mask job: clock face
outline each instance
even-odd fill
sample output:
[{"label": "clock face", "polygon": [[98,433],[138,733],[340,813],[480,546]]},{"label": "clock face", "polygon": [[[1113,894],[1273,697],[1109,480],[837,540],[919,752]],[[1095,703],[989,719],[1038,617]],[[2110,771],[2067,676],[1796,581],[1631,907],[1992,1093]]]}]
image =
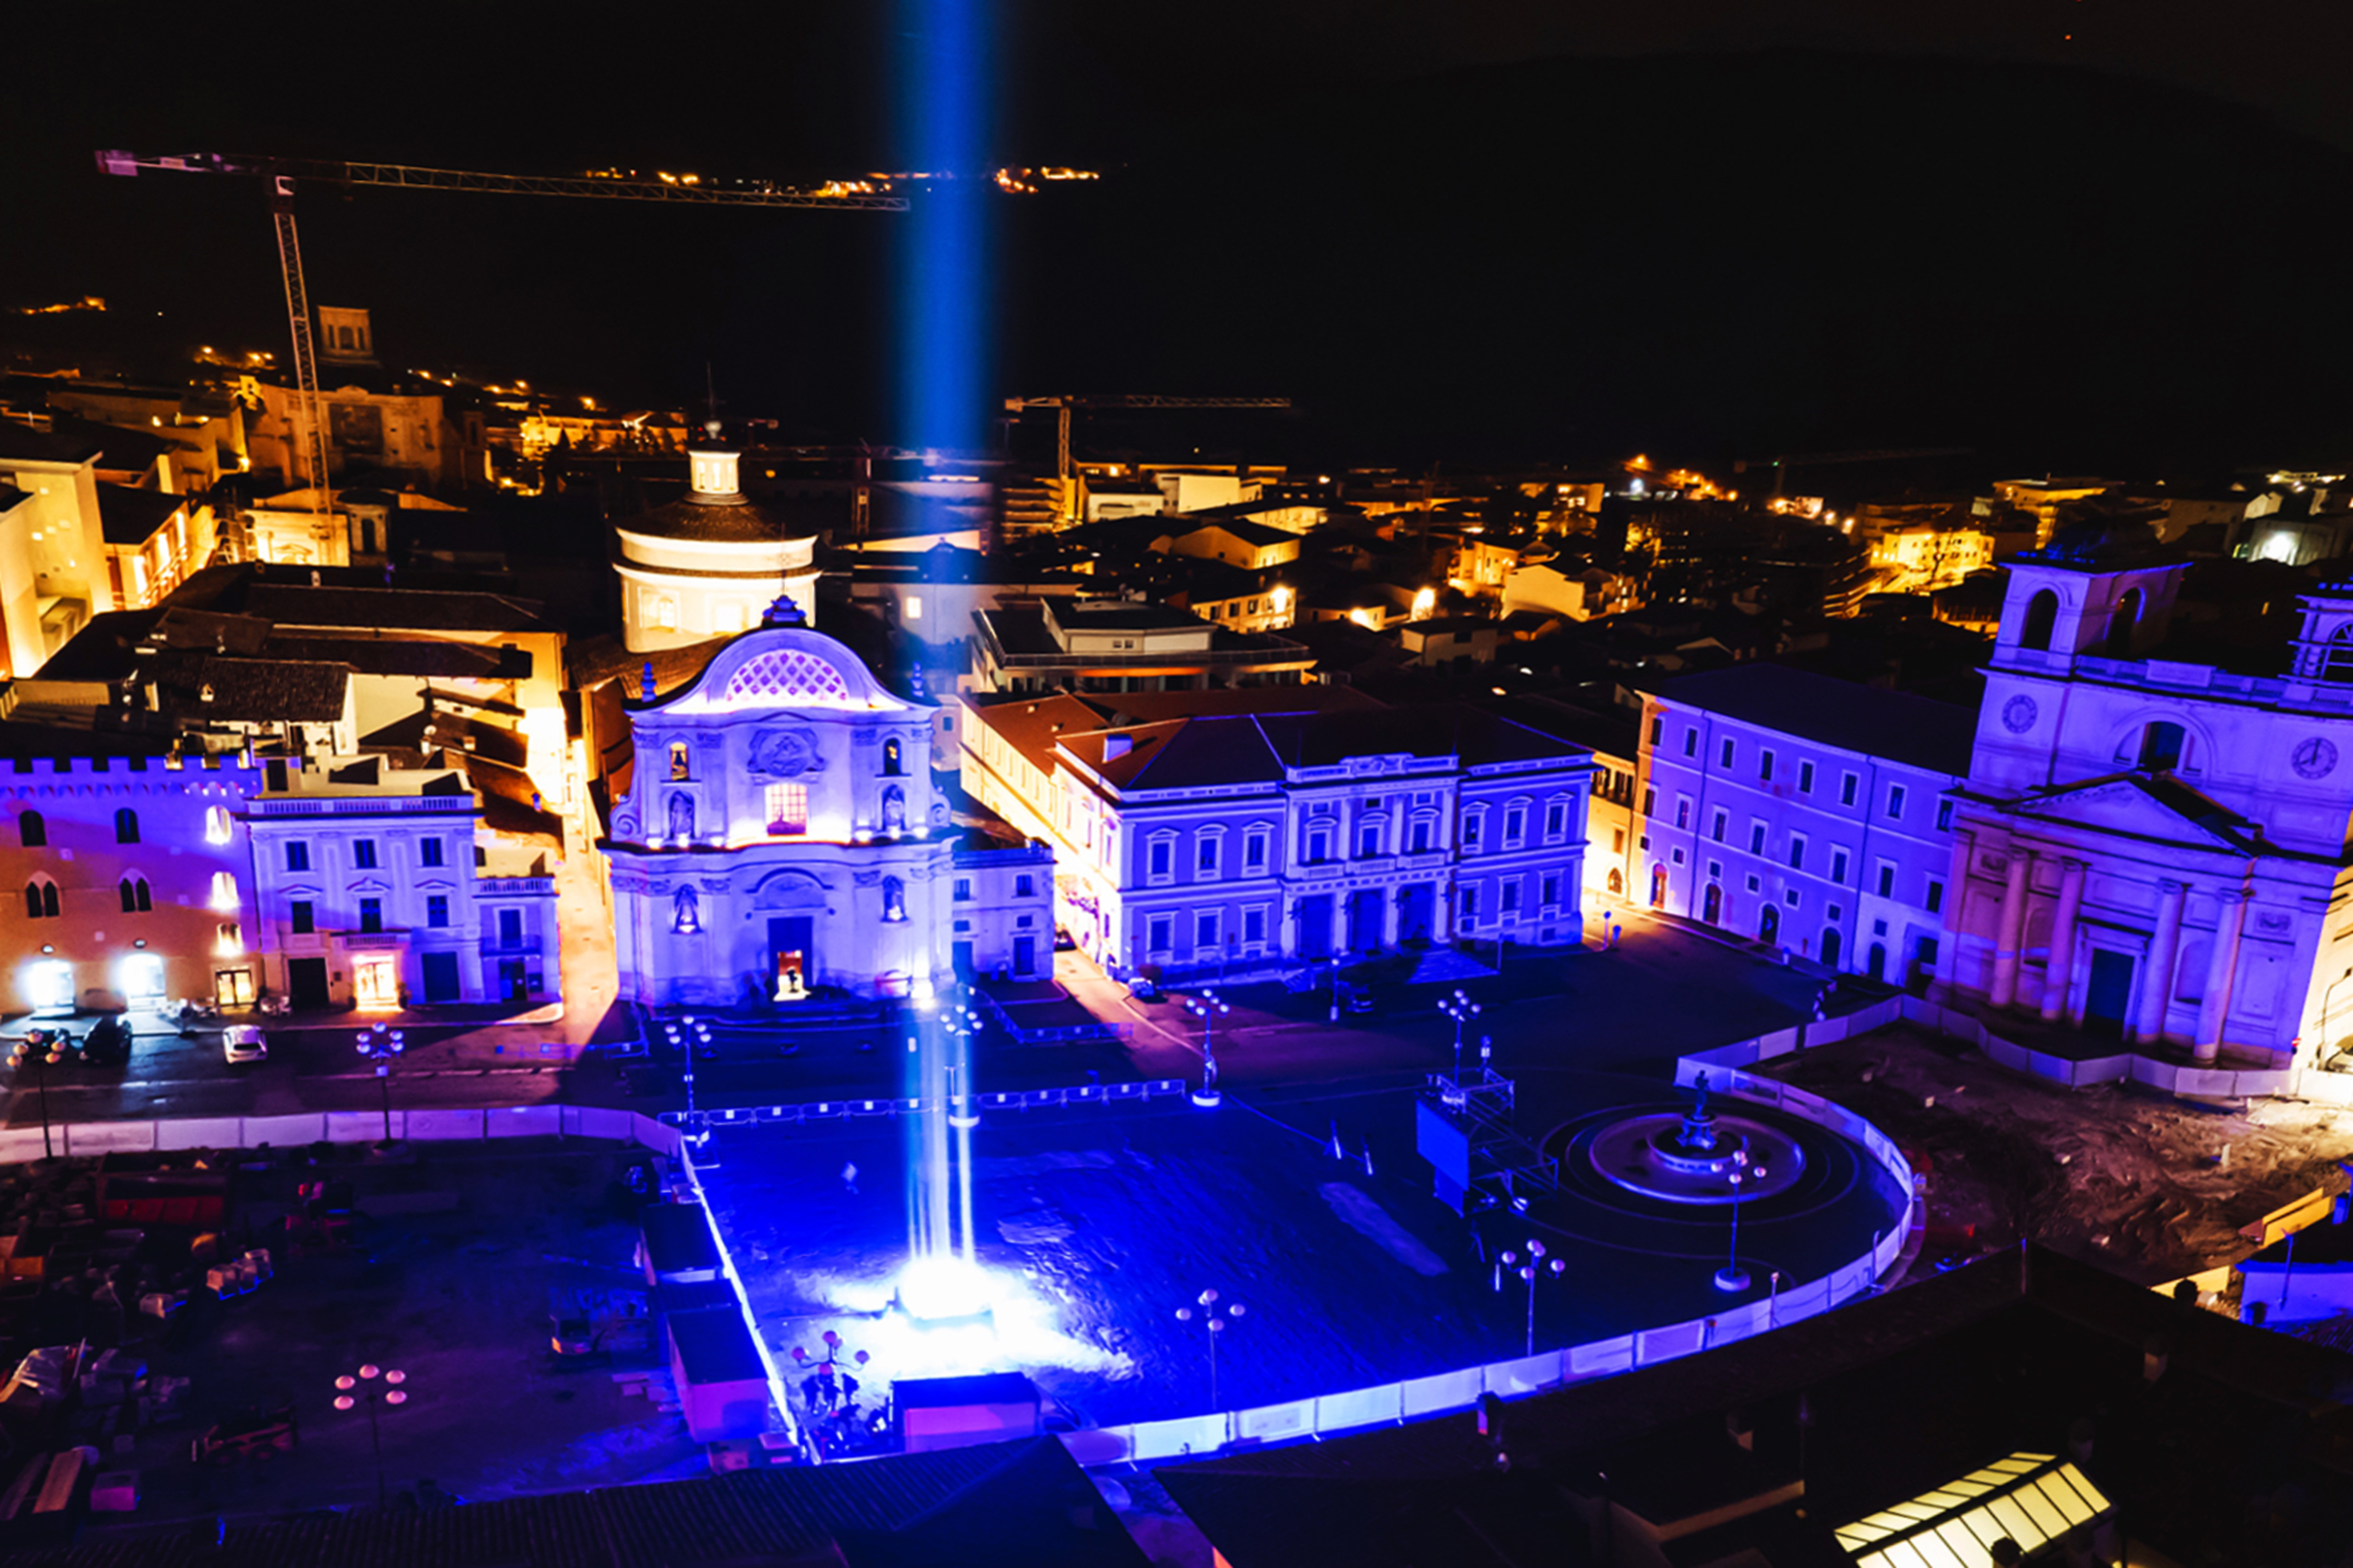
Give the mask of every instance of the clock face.
[{"label": "clock face", "polygon": [[2014,733],[2023,733],[2033,726],[2038,711],[2036,703],[2030,696],[2019,695],[2010,699],[2001,710],[2001,721],[2005,728]]},{"label": "clock face", "polygon": [[2333,771],[2338,757],[2337,748],[2327,738],[2314,737],[2298,743],[2292,754],[2292,764],[2296,773],[2305,779],[2316,780],[2325,777]]}]

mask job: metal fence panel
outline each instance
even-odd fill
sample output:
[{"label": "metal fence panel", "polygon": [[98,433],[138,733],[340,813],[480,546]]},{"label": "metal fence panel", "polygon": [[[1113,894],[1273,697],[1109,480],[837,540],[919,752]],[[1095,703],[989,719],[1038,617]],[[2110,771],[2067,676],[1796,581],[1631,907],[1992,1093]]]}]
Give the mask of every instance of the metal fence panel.
[{"label": "metal fence panel", "polygon": [[1227,1442],[1229,1427],[1229,1417],[1222,1414],[1135,1424],[1130,1429],[1129,1458],[1138,1461],[1214,1453]]},{"label": "metal fence panel", "polygon": [[1565,1382],[1563,1352],[1552,1351],[1535,1356],[1487,1364],[1482,1370],[1487,1391],[1506,1397],[1533,1393]]},{"label": "metal fence panel", "polygon": [[1237,1412],[1232,1418],[1236,1441],[1277,1441],[1308,1435],[1316,1430],[1316,1403],[1312,1399]]},{"label": "metal fence panel", "polygon": [[1459,1409],[1475,1405],[1484,1389],[1483,1369],[1473,1367],[1406,1381],[1399,1384],[1400,1413],[1407,1417]]},{"label": "metal fence panel", "polygon": [[1314,1402],[1315,1408],[1315,1430],[1326,1433],[1398,1420],[1401,1411],[1401,1391],[1399,1385],[1391,1384],[1376,1387],[1318,1396]]}]

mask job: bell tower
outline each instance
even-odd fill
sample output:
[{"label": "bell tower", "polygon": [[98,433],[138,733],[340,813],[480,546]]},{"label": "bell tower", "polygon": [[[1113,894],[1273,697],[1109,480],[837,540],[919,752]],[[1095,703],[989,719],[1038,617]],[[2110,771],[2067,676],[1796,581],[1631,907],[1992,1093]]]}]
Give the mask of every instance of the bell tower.
[{"label": "bell tower", "polygon": [[2324,684],[2353,684],[2353,580],[2322,583],[2314,592],[2298,596],[2303,623],[2293,647],[2288,679]]}]

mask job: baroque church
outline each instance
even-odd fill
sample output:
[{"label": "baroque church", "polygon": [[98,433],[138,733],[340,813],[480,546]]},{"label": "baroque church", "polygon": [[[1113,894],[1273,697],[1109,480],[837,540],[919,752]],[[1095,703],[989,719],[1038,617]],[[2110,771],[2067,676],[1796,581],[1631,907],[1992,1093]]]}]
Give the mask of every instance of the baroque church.
[{"label": "baroque church", "polygon": [[1937,976],[1939,989],[2136,1044],[2260,1066],[2307,1066],[2353,1034],[2353,920],[2348,920],[2348,822],[2353,822],[2353,583],[2327,584],[2301,597],[2302,626],[2285,669],[2262,677],[2150,657],[2168,632],[2185,567],[2061,540],[2013,561],[1965,786],[1956,792],[1947,931]]}]

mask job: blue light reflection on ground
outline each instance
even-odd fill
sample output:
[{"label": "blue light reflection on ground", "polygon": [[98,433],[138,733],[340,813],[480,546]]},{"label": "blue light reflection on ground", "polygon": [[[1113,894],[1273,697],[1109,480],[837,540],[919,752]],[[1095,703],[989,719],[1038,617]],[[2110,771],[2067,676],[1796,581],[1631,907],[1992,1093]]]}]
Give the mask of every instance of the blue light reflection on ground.
[{"label": "blue light reflection on ground", "polygon": [[990,58],[987,9],[980,0],[902,0],[899,9],[899,116],[907,169],[957,177],[935,181],[915,195],[902,237],[898,371],[899,441],[913,447],[970,448],[982,445],[990,350],[990,286],[987,226],[990,159],[987,146]]},{"label": "blue light reflection on ground", "polygon": [[[723,1163],[705,1182],[763,1332],[776,1345],[814,1344],[828,1327],[875,1355],[870,1382],[1008,1366],[1028,1372],[1079,1424],[1093,1426],[1201,1413],[1209,1405],[1202,1334],[1174,1313],[1208,1286],[1250,1309],[1220,1347],[1220,1404],[1241,1408],[1514,1357],[1522,1352],[1525,1302],[1515,1283],[1496,1293],[1467,1226],[1428,1195],[1426,1169],[1410,1154],[1410,1097],[1359,1095],[1274,1107],[1296,1129],[1341,1119],[1352,1151],[1370,1133],[1378,1173],[1324,1156],[1320,1142],[1234,1106],[1209,1113],[1181,1105],[990,1114],[974,1135],[978,1260],[997,1292],[994,1334],[960,1326],[940,1340],[882,1310],[905,1259],[900,1130],[881,1119],[830,1127],[720,1131]],[[1570,1269],[1557,1297],[1540,1297],[1539,1342],[1552,1347],[1698,1317],[1726,1304],[1710,1282],[1725,1231],[1719,1217],[1671,1213],[1609,1190],[1486,1225],[1488,1251],[1521,1243],[1534,1222]],[[1819,1131],[1820,1184],[1785,1211],[1769,1199],[1744,1215],[1742,1252],[1752,1267],[1809,1279],[1860,1254],[1889,1222],[1899,1198],[1885,1175]],[[1567,1073],[1546,1085],[1549,1109],[1572,1127],[1631,1092],[1648,1110],[1681,1102],[1628,1079]],[[865,1172],[854,1194],[839,1177],[847,1159]]]}]

